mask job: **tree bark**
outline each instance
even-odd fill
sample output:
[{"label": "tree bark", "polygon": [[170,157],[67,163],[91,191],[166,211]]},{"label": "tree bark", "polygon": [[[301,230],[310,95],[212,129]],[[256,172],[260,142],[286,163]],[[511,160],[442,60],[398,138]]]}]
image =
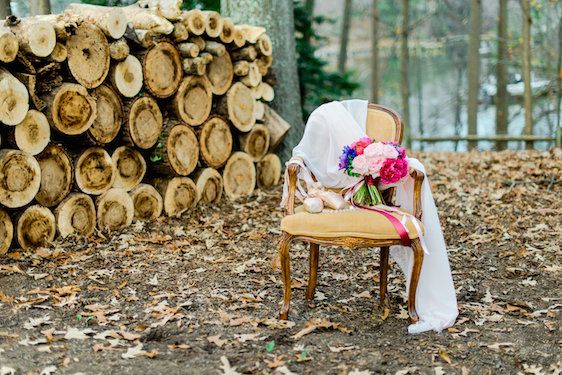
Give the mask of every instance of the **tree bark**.
[{"label": "tree bark", "polygon": [[[507,6],[508,0],[499,0],[498,33],[497,51],[496,76],[496,81],[497,85],[495,102],[496,106],[496,134],[507,134],[508,126],[508,103],[507,82],[508,78],[507,61],[507,43],[508,33],[507,27],[508,19]],[[496,144],[496,150],[505,150],[507,147],[507,142],[499,140]]]},{"label": "tree bark", "polygon": [[[11,5],[10,4],[10,0],[0,0],[0,19],[4,19],[9,16],[12,15]],[[1,254],[1,250],[0,252]]]},{"label": "tree bark", "polygon": [[371,61],[371,103],[379,103],[379,88],[380,84],[379,79],[380,75],[379,74],[379,34],[378,7],[378,0],[372,0],[371,11],[372,32],[371,37],[372,50]]},{"label": "tree bark", "polygon": [[409,0],[402,0],[402,22],[400,38],[400,78],[402,109],[402,114],[404,125],[404,132],[403,141],[407,148],[411,148],[411,140],[410,133],[411,135],[410,110],[409,99],[410,95],[409,80],[409,52],[408,48],[409,28]]},{"label": "tree bark", "polygon": [[[479,79],[480,63],[479,52],[481,32],[481,0],[471,0],[471,7],[470,28],[468,54],[468,101],[467,106],[468,128],[468,135],[477,135],[478,92],[479,90]],[[474,149],[477,145],[477,141],[469,141],[469,149]]]},{"label": "tree bark", "polygon": [[[525,117],[523,133],[525,135],[529,135],[533,134],[532,103],[531,74],[531,25],[532,21],[531,16],[531,9],[530,0],[520,0],[522,15],[522,42],[523,56],[522,73],[524,84],[524,109]],[[525,141],[525,149],[533,149],[533,141]]]},{"label": "tree bark", "polygon": [[345,67],[347,58],[347,54],[349,35],[349,31],[351,23],[352,0],[345,0],[344,5],[344,10],[342,20],[342,25],[340,37],[340,47],[338,59],[338,70],[342,75],[345,71]]},{"label": "tree bark", "polygon": [[223,14],[232,18],[235,23],[243,23],[265,27],[273,45],[273,61],[272,70],[277,77],[278,81],[276,88],[276,98],[273,102],[273,106],[284,119],[292,125],[291,129],[283,147],[279,152],[283,160],[289,159],[293,148],[301,139],[304,128],[301,105],[294,32],[293,1],[249,0],[226,0],[221,2]]},{"label": "tree bark", "polygon": [[51,12],[50,0],[30,0],[29,6],[30,5],[29,11],[30,9],[30,15],[41,15],[50,14]]}]

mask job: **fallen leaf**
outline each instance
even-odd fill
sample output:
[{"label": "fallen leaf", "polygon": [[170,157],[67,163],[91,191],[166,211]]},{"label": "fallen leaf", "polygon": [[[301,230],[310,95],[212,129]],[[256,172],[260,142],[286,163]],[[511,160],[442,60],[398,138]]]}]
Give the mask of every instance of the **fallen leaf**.
[{"label": "fallen leaf", "polygon": [[307,321],[304,328],[296,334],[290,337],[296,340],[304,336],[305,335],[310,333],[317,329],[321,328],[325,328],[336,329],[344,333],[349,333],[350,331],[349,329],[342,327],[340,323],[336,323],[323,319],[312,319]]},{"label": "fallen leaf", "polygon": [[221,356],[220,359],[222,366],[219,367],[223,370],[223,375],[241,375],[241,373],[237,372],[235,367],[232,367],[229,362],[228,358],[224,356]]},{"label": "fallen leaf", "polygon": [[449,364],[453,363],[449,355],[446,351],[442,350],[440,350],[439,353],[439,357],[444,361]]},{"label": "fallen leaf", "polygon": [[369,291],[364,291],[358,294],[353,294],[353,297],[358,298],[365,298],[369,299],[372,298],[372,297]]},{"label": "fallen leaf", "polygon": [[339,353],[345,351],[350,351],[356,348],[355,346],[336,347],[331,346],[330,345],[329,350],[334,353]]},{"label": "fallen leaf", "polygon": [[226,343],[229,341],[225,339],[220,339],[221,335],[219,334],[220,335],[206,337],[208,338],[206,339],[211,343],[213,343],[219,347],[221,347]]},{"label": "fallen leaf", "polygon": [[122,358],[127,359],[132,359],[141,356],[145,356],[151,358],[155,357],[158,353],[158,351],[157,350],[149,351],[142,350],[144,344],[140,343],[139,344],[133,347],[128,348],[126,352],[121,355]]},{"label": "fallen leaf", "polygon": [[95,331],[87,328],[83,330],[78,329],[74,327],[69,327],[71,328],[68,328],[64,337],[64,339],[69,340],[75,339],[79,340],[83,340],[89,338],[89,334],[95,333]]}]

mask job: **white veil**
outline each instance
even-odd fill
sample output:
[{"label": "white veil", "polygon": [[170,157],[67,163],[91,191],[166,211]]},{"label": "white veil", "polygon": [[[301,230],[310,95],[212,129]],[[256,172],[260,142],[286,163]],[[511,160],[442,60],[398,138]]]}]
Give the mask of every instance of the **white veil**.
[{"label": "white veil", "polygon": [[[302,140],[293,150],[293,157],[301,157],[306,166],[324,187],[346,187],[358,179],[346,175],[338,169],[339,157],[344,146],[366,136],[366,122],[368,102],[363,100],[348,100],[327,103],[316,109],[309,117]],[[424,237],[429,253],[425,255],[417,291],[416,309],[421,320],[417,323],[409,326],[409,333],[417,333],[431,330],[440,331],[453,325],[458,314],[456,297],[445,244],[436,208],[430,188],[427,175],[422,186],[422,205],[423,215],[422,219],[425,229]],[[409,247],[391,246],[391,256],[399,265],[406,276],[409,285],[413,260],[413,253]],[[409,176],[404,184],[397,186],[396,204],[407,211],[412,213],[414,180]],[[425,173],[425,169],[419,161],[409,157],[409,165]]]}]

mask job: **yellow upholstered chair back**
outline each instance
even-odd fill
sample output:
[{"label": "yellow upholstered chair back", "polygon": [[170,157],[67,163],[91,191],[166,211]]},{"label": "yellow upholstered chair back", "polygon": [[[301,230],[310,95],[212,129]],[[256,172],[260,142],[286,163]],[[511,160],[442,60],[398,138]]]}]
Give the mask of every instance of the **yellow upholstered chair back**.
[{"label": "yellow upholstered chair back", "polygon": [[399,115],[393,110],[377,104],[369,104],[368,108],[366,124],[366,134],[376,141],[392,141],[400,143],[402,141],[403,129],[403,124]]}]

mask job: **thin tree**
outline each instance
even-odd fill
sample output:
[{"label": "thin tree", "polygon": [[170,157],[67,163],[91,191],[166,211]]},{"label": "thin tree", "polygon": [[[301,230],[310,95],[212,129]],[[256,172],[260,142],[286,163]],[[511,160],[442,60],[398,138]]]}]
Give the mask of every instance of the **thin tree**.
[{"label": "thin tree", "polygon": [[380,67],[379,54],[379,35],[378,4],[378,0],[372,0],[371,11],[371,19],[372,29],[371,40],[372,44],[371,67],[371,103],[379,103],[379,88],[380,84],[379,77],[380,79],[379,71]]},{"label": "thin tree", "polygon": [[284,119],[291,124],[291,128],[279,153],[281,158],[285,160],[290,158],[292,149],[301,139],[304,128],[302,114],[296,53],[293,5],[293,1],[249,0],[221,0],[221,6],[222,14],[231,17],[234,22],[262,26],[267,29],[273,45],[273,61],[272,70],[277,77],[276,93],[273,106]]},{"label": "thin tree", "polygon": [[410,95],[409,82],[409,52],[408,48],[409,26],[409,0],[402,0],[402,7],[401,11],[402,23],[400,33],[400,80],[402,108],[402,115],[405,126],[404,136],[403,139],[406,147],[411,148],[410,125],[410,112],[409,99]]},{"label": "thin tree", "polygon": [[556,108],[557,118],[556,133],[557,131],[556,139],[556,143],[558,147],[562,147],[562,125],[561,121],[562,111],[561,105],[562,99],[562,15],[559,20],[558,31],[558,44],[559,44],[558,48],[557,71],[557,89]]},{"label": "thin tree", "polygon": [[8,16],[12,14],[11,6],[10,4],[10,0],[0,0],[0,19],[4,19]]},{"label": "thin tree", "polygon": [[344,5],[344,10],[343,14],[342,27],[340,37],[340,47],[338,59],[338,70],[341,74],[345,72],[345,67],[347,58],[347,54],[349,35],[349,31],[351,23],[352,0],[345,0]]},{"label": "thin tree", "polygon": [[[507,82],[508,78],[507,63],[507,24],[508,20],[507,5],[508,0],[499,0],[498,34],[497,51],[496,76],[496,82],[497,86],[496,95],[496,134],[500,135],[507,134],[508,130],[508,101]],[[503,150],[507,148],[507,141],[498,141],[496,144],[496,150]]]},{"label": "thin tree", "polygon": [[[480,61],[479,52],[481,33],[481,0],[471,0],[470,21],[469,41],[468,52],[468,98],[467,105],[468,135],[477,135],[477,124],[478,102],[479,81]],[[477,141],[468,141],[469,149],[474,149],[477,145]]]},{"label": "thin tree", "polygon": [[[530,44],[531,40],[531,24],[532,22],[530,8],[530,0],[520,0],[522,15],[522,53],[523,57],[522,72],[524,84],[524,105],[525,119],[523,131],[524,135],[533,135],[532,104],[531,75],[531,48]],[[527,140],[525,143],[525,149],[533,149],[533,141]]]}]

